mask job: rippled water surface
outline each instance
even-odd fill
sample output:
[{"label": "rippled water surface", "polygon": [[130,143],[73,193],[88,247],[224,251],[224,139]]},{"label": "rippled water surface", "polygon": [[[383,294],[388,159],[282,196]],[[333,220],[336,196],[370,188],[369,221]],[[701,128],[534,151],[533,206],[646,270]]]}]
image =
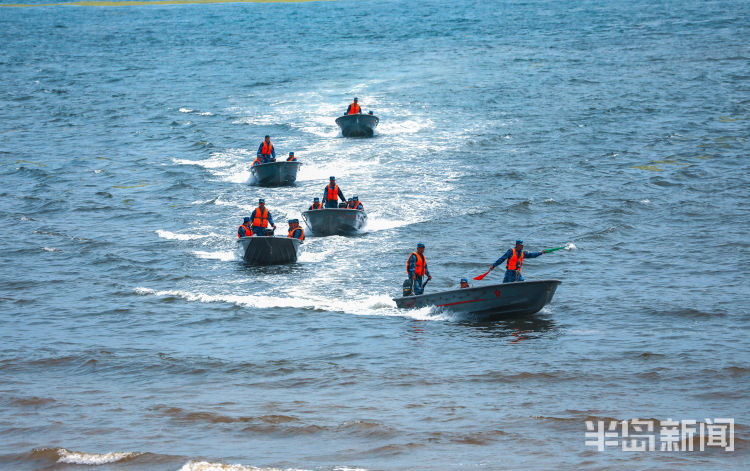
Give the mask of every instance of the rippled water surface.
[{"label": "rippled water surface", "polygon": [[[646,2],[456,1],[431,0],[130,6],[44,6],[0,8],[0,329],[0,469],[235,470],[279,468],[296,470],[621,469],[747,469],[750,420],[750,282],[750,164],[750,3],[725,1]],[[398,310],[391,298],[399,294],[407,255],[422,240],[433,277],[427,291],[455,288],[459,278],[482,274],[519,237],[533,251],[565,245],[569,248],[525,262],[526,279],[562,279],[552,304],[530,317],[481,323],[436,309]],[[262,196],[277,222],[300,216],[331,175],[335,175],[346,196],[358,194],[370,216],[367,233],[354,237],[308,237],[298,264],[264,268],[248,267],[233,256],[236,228]],[[585,446],[586,421],[715,419],[735,419],[735,451],[633,452]],[[264,134],[270,134],[279,154],[293,151],[303,163],[296,187],[265,189],[250,185],[249,165]],[[382,119],[373,139],[343,139],[334,123],[353,96]],[[477,284],[497,283],[498,271]]]}]

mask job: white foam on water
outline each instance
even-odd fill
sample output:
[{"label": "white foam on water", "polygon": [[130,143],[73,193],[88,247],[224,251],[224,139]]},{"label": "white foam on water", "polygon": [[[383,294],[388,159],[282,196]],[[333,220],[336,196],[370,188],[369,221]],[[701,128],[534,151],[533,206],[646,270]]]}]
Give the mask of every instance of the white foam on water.
[{"label": "white foam on water", "polygon": [[[406,310],[396,308],[395,303],[388,294],[378,294],[360,298],[334,299],[328,298],[295,296],[293,290],[288,297],[261,295],[263,296],[222,294],[214,295],[178,290],[163,290],[159,291],[144,287],[136,287],[135,293],[141,295],[165,296],[178,297],[191,301],[206,303],[223,302],[251,308],[293,308],[335,312],[343,312],[356,315],[370,316],[403,317],[427,321],[448,320],[452,318],[450,314],[431,307]],[[302,294],[306,294],[304,289],[298,288],[296,292]]]},{"label": "white foam on water", "polygon": [[645,200],[641,200],[640,203],[645,204],[649,204],[650,202],[650,200],[648,199],[643,199]]},{"label": "white foam on water", "polygon": [[60,448],[56,450],[59,456],[58,463],[92,465],[100,465],[112,463],[125,459],[135,457],[142,453],[128,452],[111,452],[102,454],[79,452],[75,452],[62,448]]},{"label": "white foam on water", "polygon": [[577,249],[576,245],[573,243],[567,243],[565,246],[564,250],[573,250]]},{"label": "white foam on water", "polygon": [[51,247],[43,247],[43,250],[46,252],[61,252],[61,250],[57,248]]},{"label": "white foam on water", "polygon": [[278,468],[248,466],[250,465],[232,464],[217,463],[202,461],[192,461],[192,460],[181,467],[179,471],[310,471],[308,470],[293,468],[286,468],[282,470]]},{"label": "white foam on water", "polygon": [[237,260],[234,251],[218,251],[214,252],[200,251],[193,251],[192,253],[198,257],[204,259],[211,259],[225,261],[232,261]]},{"label": "white foam on water", "polygon": [[179,110],[177,111],[184,113],[192,113],[194,110],[187,108],[179,108]]},{"label": "white foam on water", "polygon": [[219,234],[214,233],[204,234],[179,234],[164,230],[155,230],[156,234],[161,238],[172,240],[192,240],[205,238],[210,237],[219,237]]},{"label": "white foam on water", "polygon": [[365,228],[366,232],[373,232],[392,229],[405,226],[419,222],[417,221],[395,220],[368,216],[367,224]]},{"label": "white foam on water", "polygon": [[199,112],[198,114],[201,116],[213,116],[214,114],[210,112]]}]

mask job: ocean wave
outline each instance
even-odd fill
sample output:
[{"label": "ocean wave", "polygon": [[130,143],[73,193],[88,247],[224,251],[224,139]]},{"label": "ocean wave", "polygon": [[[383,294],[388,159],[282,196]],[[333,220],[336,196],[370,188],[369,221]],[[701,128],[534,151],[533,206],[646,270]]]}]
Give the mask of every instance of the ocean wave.
[{"label": "ocean wave", "polygon": [[[215,462],[199,461],[194,461],[192,460],[182,466],[179,471],[283,471],[280,468],[267,467],[259,467],[237,464],[227,464]],[[284,471],[307,471],[305,470],[294,468],[285,468]]]},{"label": "ocean wave", "polygon": [[174,233],[170,231],[162,230],[156,230],[155,233],[161,238],[172,240],[192,240],[205,238],[212,237],[221,237],[220,235],[215,233],[203,234],[182,234]]},{"label": "ocean wave", "polygon": [[181,290],[163,290],[159,291],[145,287],[136,287],[133,291],[137,294],[179,298],[189,301],[208,303],[219,302],[254,308],[295,308],[319,311],[343,312],[358,315],[374,315],[394,317],[406,317],[421,320],[453,320],[455,315],[433,307],[425,307],[417,309],[403,310],[395,307],[395,303],[389,295],[373,295],[362,298],[337,299],[304,297],[301,290],[297,296],[292,293],[290,297],[220,294],[213,294],[199,293]]},{"label": "ocean wave", "polygon": [[218,251],[214,252],[200,251],[191,252],[199,258],[206,259],[210,259],[224,261],[231,261],[238,260],[233,251]]},{"label": "ocean wave", "polygon": [[135,452],[110,452],[102,454],[71,451],[64,448],[55,449],[59,456],[58,463],[92,465],[100,465],[113,463],[134,458],[142,454]]}]

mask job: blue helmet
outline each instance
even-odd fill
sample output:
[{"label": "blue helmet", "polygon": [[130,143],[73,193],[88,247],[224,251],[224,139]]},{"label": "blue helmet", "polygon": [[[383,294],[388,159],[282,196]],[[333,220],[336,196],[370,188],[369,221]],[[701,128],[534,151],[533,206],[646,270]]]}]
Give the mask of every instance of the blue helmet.
[{"label": "blue helmet", "polygon": [[517,240],[516,241],[516,245],[523,245],[523,240],[519,239]]},{"label": "blue helmet", "polygon": [[417,248],[423,248],[426,246],[421,242],[420,242],[417,244]]},{"label": "blue helmet", "polygon": [[243,219],[243,223],[247,223],[251,221],[251,218],[249,217],[244,217]]}]

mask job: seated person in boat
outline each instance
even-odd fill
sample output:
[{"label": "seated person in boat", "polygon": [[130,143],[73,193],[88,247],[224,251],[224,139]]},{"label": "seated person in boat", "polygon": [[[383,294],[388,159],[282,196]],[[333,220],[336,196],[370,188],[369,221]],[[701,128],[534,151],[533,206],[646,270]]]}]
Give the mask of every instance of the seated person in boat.
[{"label": "seated person in boat", "polygon": [[296,157],[294,156],[294,152],[290,152],[288,157],[287,160],[288,161],[297,161]]},{"label": "seated person in boat", "polygon": [[351,198],[349,198],[346,203],[345,208],[350,209],[352,208],[353,199]]},{"label": "seated person in boat", "polygon": [[490,267],[490,271],[507,259],[505,276],[502,283],[506,283],[520,281],[525,281],[521,275],[521,269],[525,258],[535,258],[545,253],[546,250],[532,253],[523,250],[523,241],[519,239],[520,240],[516,240],[515,248],[510,249]]},{"label": "seated person in boat", "polygon": [[258,149],[257,156],[261,157],[262,163],[272,162],[276,160],[275,157],[275,150],[270,140],[270,136],[266,135],[263,142],[262,141]]},{"label": "seated person in boat", "polygon": [[358,103],[358,98],[354,96],[353,102],[349,105],[346,113],[344,114],[348,115],[357,114],[361,114],[361,108],[359,104]]},{"label": "seated person in boat", "polygon": [[251,218],[249,217],[244,217],[243,224],[239,226],[237,234],[238,238],[245,237],[249,237],[253,235],[251,224],[250,226]]},{"label": "seated person in boat", "polygon": [[254,161],[253,160],[252,166],[256,166],[262,164],[262,158],[259,154]]},{"label": "seated person in boat", "polygon": [[355,195],[351,200],[351,202],[348,207],[351,209],[360,210],[364,210],[363,204],[358,200],[358,196]]},{"label": "seated person in boat", "polygon": [[461,278],[460,283],[460,287],[461,289],[470,288],[470,286],[467,279],[465,278]]},{"label": "seated person in boat", "polygon": [[252,221],[252,230],[255,235],[261,236],[272,235],[267,233],[268,229],[269,222],[275,231],[276,226],[270,213],[265,206],[265,202],[263,198],[259,199],[258,207],[251,213],[250,217]]},{"label": "seated person in boat", "polygon": [[343,193],[336,183],[334,176],[331,176],[329,184],[324,188],[323,198],[323,202],[326,208],[339,208],[338,199],[340,198],[343,203],[346,204],[346,199]]},{"label": "seated person in boat", "polygon": [[304,228],[300,227],[298,219],[291,219],[287,221],[289,225],[288,238],[296,238],[302,240],[305,238],[304,233]]},{"label": "seated person in boat", "polygon": [[413,291],[414,295],[419,295],[423,294],[423,285],[422,280],[424,275],[427,275],[428,281],[432,278],[427,267],[426,260],[424,256],[425,245],[422,242],[418,243],[416,252],[411,253],[407,261],[407,274],[409,278],[413,283]]},{"label": "seated person in boat", "polygon": [[324,208],[322,207],[324,206],[320,203],[320,199],[317,197],[315,197],[314,200],[313,204],[310,206],[308,210],[316,210]]}]

